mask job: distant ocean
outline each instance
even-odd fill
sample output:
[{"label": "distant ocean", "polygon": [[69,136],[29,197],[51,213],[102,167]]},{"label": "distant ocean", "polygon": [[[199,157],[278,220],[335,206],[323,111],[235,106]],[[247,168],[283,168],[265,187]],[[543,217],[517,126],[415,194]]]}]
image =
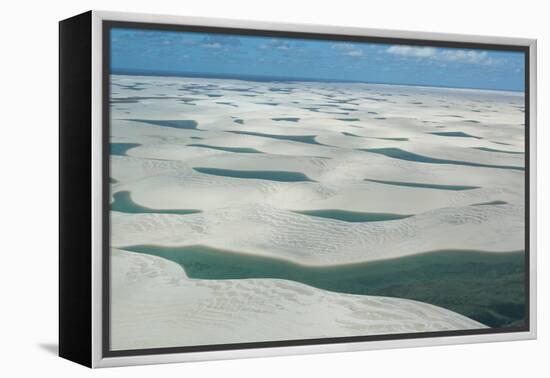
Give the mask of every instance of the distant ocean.
[{"label": "distant ocean", "polygon": [[277,76],[222,73],[184,72],[153,70],[141,70],[118,68],[112,68],[110,73],[116,75],[141,76],[187,77],[194,78],[226,79],[258,82],[289,82],[310,82],[333,83],[351,83],[383,85],[390,85],[414,87],[441,88],[480,90],[491,91],[524,93],[524,90],[503,89],[491,88],[485,88],[481,87],[477,88],[456,86],[451,87],[447,86],[429,85],[421,83],[373,82],[375,81],[360,81],[336,79]]}]

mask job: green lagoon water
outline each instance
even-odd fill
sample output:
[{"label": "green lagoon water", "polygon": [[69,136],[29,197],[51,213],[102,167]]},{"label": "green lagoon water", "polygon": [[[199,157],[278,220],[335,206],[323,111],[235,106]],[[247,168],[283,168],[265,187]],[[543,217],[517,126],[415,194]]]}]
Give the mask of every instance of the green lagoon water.
[{"label": "green lagoon water", "polygon": [[394,138],[374,137],[366,137],[359,135],[351,133],[349,133],[343,130],[342,135],[355,137],[360,138],[367,138],[385,140],[392,140],[398,142],[405,142],[409,140],[409,138]]},{"label": "green lagoon water", "polygon": [[193,167],[194,170],[201,173],[219,176],[247,179],[255,179],[285,182],[315,182],[304,174],[300,172],[282,171],[267,171],[245,170],[235,170],[215,168],[199,167]]},{"label": "green lagoon water", "polygon": [[339,220],[349,222],[373,222],[397,220],[407,218],[414,215],[408,215],[385,213],[377,213],[357,212],[334,209],[325,209],[322,210],[293,211],[294,213],[311,216]]},{"label": "green lagoon water", "polygon": [[409,139],[410,138],[400,137],[371,137],[374,139],[384,140],[397,141],[408,141]]},{"label": "green lagoon water", "polygon": [[234,107],[238,107],[239,106],[235,104],[230,102],[216,102],[216,104],[225,105]]},{"label": "green lagoon water", "polygon": [[523,324],[525,312],[524,261],[524,251],[500,253],[477,251],[445,250],[380,261],[325,267],[315,267],[302,265],[283,260],[221,250],[198,245],[183,247],[164,247],[149,245],[138,245],[122,248],[129,251],[158,256],[179,264],[190,278],[218,280],[229,279],[268,278],[292,280],[322,289],[344,293],[394,297],[412,299],[436,305],[457,312],[491,327],[519,326]]},{"label": "green lagoon water", "polygon": [[240,153],[262,153],[262,152],[253,148],[241,147],[227,147],[215,146],[203,144],[188,144],[188,146],[200,147],[229,152]]},{"label": "green lagoon water", "polygon": [[439,136],[456,137],[465,137],[469,138],[482,139],[482,138],[475,136],[462,132],[432,132],[428,134],[431,134]]},{"label": "green lagoon water", "polygon": [[110,154],[112,155],[123,156],[127,156],[126,153],[129,150],[136,147],[140,146],[142,144],[134,143],[110,143]]},{"label": "green lagoon water", "polygon": [[126,120],[131,121],[149,124],[157,126],[167,127],[181,129],[188,129],[197,130],[198,123],[194,120],[159,120],[137,119],[128,119]]},{"label": "green lagoon water", "polygon": [[297,122],[301,119],[300,118],[294,117],[280,117],[278,118],[272,118],[273,121],[284,121],[293,122]]},{"label": "green lagoon water", "polygon": [[235,134],[248,135],[262,137],[282,140],[286,140],[310,144],[323,145],[315,140],[316,135],[283,135],[269,134],[253,132],[239,131],[227,131]]},{"label": "green lagoon water", "polygon": [[363,151],[380,154],[392,158],[422,163],[439,164],[444,164],[459,165],[477,167],[518,170],[524,171],[525,167],[513,166],[505,166],[486,164],[463,161],[459,161],[444,159],[434,158],[409,152],[398,148],[372,148],[368,149],[357,149]]},{"label": "green lagoon water", "polygon": [[502,150],[489,148],[485,147],[472,147],[475,149],[488,152],[504,153],[509,154],[524,154],[523,152],[509,151]]},{"label": "green lagoon water", "polygon": [[342,133],[344,136],[357,137],[361,138],[362,136],[357,135],[352,133],[346,132],[342,132]]},{"label": "green lagoon water", "polygon": [[189,214],[200,213],[200,210],[190,209],[154,209],[145,207],[135,203],[131,198],[129,191],[121,191],[113,194],[113,201],[111,204],[111,210],[126,213],[150,213],[173,214],[187,215]]},{"label": "green lagoon water", "polygon": [[474,186],[454,185],[443,185],[437,184],[419,183],[411,182],[391,181],[381,180],[369,179],[363,179],[366,181],[390,185],[410,187],[425,188],[444,190],[451,190],[456,191],[477,189],[481,187]]},{"label": "green lagoon water", "polygon": [[471,206],[478,206],[495,205],[503,205],[507,204],[507,202],[500,200],[496,200],[494,201],[493,201],[481,203],[472,204]]},{"label": "green lagoon water", "polygon": [[347,136],[364,138],[368,138],[381,140],[398,141],[408,141],[409,139],[410,138],[402,137],[368,137],[362,136],[347,132],[342,132],[343,135]]}]

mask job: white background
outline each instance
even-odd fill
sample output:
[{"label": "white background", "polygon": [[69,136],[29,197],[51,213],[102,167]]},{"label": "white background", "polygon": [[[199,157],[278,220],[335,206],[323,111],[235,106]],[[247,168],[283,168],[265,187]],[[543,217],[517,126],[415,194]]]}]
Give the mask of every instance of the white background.
[{"label": "white background", "polygon": [[[548,187],[548,117],[548,78],[545,69],[550,61],[545,44],[550,38],[549,16],[542,0],[504,1],[459,0],[453,1],[393,0],[359,1],[335,0],[327,1],[273,0],[269,1],[221,0],[166,1],[162,0],[86,1],[31,1],[18,0],[3,2],[1,27],[0,148],[2,247],[0,251],[0,375],[4,377],[28,376],[107,377],[126,375],[134,377],[305,377],[366,376],[379,377],[535,377],[549,376],[550,353],[547,288],[550,284],[546,268],[545,248],[548,241],[544,231],[545,222],[540,215],[548,207],[544,195]],[[57,331],[57,220],[58,202],[57,137],[58,21],[90,9],[127,11],[335,25],[537,38],[539,42],[538,144],[539,186],[539,282],[539,340],[487,344],[332,354],[110,369],[92,371],[56,357]]]}]

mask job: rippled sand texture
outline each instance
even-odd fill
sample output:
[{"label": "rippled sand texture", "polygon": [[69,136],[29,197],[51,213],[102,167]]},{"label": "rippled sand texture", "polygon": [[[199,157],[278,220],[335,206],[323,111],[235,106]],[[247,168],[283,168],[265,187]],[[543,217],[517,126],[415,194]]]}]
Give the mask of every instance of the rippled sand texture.
[{"label": "rippled sand texture", "polygon": [[369,262],[441,250],[470,250],[499,253],[524,250],[524,96],[518,93],[357,84],[261,82],[191,78],[112,76],[111,135],[112,247],[123,251],[113,252],[112,348],[121,349],[308,338],[484,327],[480,323],[431,305],[402,299],[345,294],[316,289],[295,282],[275,279],[207,280],[189,279],[178,265],[158,257],[129,252],[134,245],[177,247],[200,245],[227,251],[283,259],[297,264],[321,266]]},{"label": "rippled sand texture", "polygon": [[112,249],[112,339],[111,346],[114,350],[228,343],[274,341],[332,337],[480,328],[484,326],[463,316],[439,307],[404,299],[344,294],[321,290],[292,281],[271,279],[221,280],[194,280],[187,278],[184,271],[177,265],[165,259]]}]

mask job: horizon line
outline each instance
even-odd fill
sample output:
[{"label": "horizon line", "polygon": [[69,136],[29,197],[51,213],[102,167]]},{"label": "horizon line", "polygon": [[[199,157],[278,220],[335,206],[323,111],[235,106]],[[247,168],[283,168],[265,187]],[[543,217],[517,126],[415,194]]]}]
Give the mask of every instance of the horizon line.
[{"label": "horizon line", "polygon": [[519,92],[525,94],[525,89],[503,89],[482,87],[450,86],[431,84],[425,84],[415,83],[415,84],[391,82],[380,82],[357,80],[336,79],[308,78],[295,77],[246,74],[218,73],[196,72],[170,71],[160,71],[141,69],[117,68],[111,68],[109,74],[131,76],[150,76],[173,77],[208,78],[229,79],[246,81],[265,82],[309,82],[332,83],[349,83],[404,86],[417,87],[457,89],[483,90],[487,91],[504,92]]}]

